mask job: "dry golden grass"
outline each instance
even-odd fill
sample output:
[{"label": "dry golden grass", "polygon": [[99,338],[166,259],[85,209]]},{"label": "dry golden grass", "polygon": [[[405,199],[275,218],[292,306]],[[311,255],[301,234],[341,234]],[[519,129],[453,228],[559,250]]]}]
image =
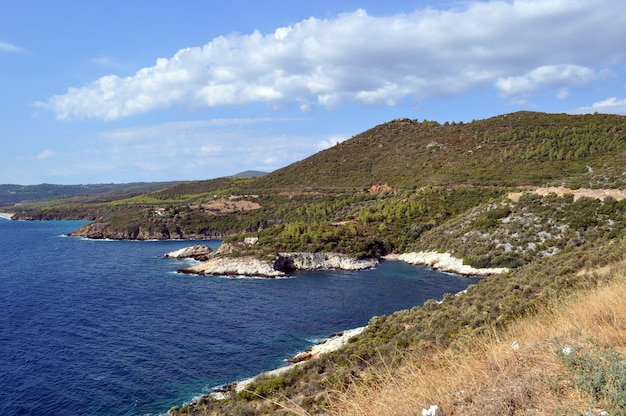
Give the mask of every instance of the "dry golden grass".
[{"label": "dry golden grass", "polygon": [[414,356],[398,369],[386,369],[358,382],[347,392],[334,394],[330,401],[334,404],[328,413],[333,415],[422,415],[422,410],[437,404],[440,416],[463,415],[539,415],[577,414],[593,407],[594,403],[574,386],[559,354],[565,348],[573,348],[577,351],[600,351],[611,348],[624,356],[626,349],[626,276],[623,263],[609,270],[585,271],[589,273],[616,274],[609,284],[576,295],[532,317],[520,320],[505,334],[498,334],[468,341],[464,347],[440,351],[430,357]]}]

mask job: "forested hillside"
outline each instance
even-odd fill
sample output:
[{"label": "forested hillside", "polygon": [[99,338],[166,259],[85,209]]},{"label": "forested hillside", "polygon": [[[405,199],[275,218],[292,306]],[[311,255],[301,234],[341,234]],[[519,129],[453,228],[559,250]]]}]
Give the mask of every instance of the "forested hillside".
[{"label": "forested hillside", "polygon": [[362,188],[381,183],[400,188],[459,184],[479,186],[501,186],[544,185],[548,183],[565,183],[571,186],[601,187],[625,185],[626,179],[620,171],[626,150],[626,117],[611,115],[576,115],[518,112],[469,123],[444,123],[399,119],[375,127],[331,148],[279,170],[259,180],[254,186],[265,189],[316,189],[321,190]]}]

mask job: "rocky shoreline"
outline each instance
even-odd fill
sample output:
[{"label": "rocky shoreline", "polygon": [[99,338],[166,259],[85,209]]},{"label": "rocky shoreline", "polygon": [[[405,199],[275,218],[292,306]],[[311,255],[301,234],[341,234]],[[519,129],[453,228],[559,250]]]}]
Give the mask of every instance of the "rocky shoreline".
[{"label": "rocky shoreline", "polygon": [[[286,360],[289,364],[283,367],[273,370],[267,371],[250,378],[219,387],[214,389],[203,397],[209,397],[218,400],[222,400],[227,399],[229,394],[242,392],[259,377],[268,377],[277,376],[288,371],[301,364],[310,360],[316,359],[320,356],[337,350],[347,343],[354,337],[362,333],[368,327],[363,327],[355,328],[331,335],[326,339],[306,350]],[[197,399],[189,405],[193,406],[193,403],[200,399]]]},{"label": "rocky shoreline", "polygon": [[[196,245],[165,254],[164,257],[183,258],[192,258],[202,262],[179,270],[178,273],[185,274],[220,276],[273,278],[286,277],[292,272],[299,270],[363,270],[376,268],[380,261],[376,259],[356,259],[340,253],[316,253],[302,252],[280,253],[272,259],[263,260],[252,256],[228,256],[238,249],[231,244],[223,244],[219,249],[214,251],[203,245]],[[400,254],[391,254],[383,257],[384,260],[399,260],[410,264],[427,266],[437,270],[467,276],[479,276],[483,277],[510,272],[508,268],[477,268],[464,264],[462,259],[454,257],[450,253],[428,252],[411,252]],[[246,245],[254,245],[256,241],[248,241]]]},{"label": "rocky shoreline", "polygon": [[2,218],[7,220],[11,220],[15,214],[11,213],[0,213],[0,218]]},{"label": "rocky shoreline", "polygon": [[471,266],[463,264],[463,260],[455,257],[446,252],[442,253],[436,252],[411,252],[413,253],[395,254],[388,255],[384,257],[387,260],[400,260],[410,264],[427,266],[437,270],[467,276],[480,276],[484,277],[497,274],[507,273],[510,269],[506,268],[475,268]]}]

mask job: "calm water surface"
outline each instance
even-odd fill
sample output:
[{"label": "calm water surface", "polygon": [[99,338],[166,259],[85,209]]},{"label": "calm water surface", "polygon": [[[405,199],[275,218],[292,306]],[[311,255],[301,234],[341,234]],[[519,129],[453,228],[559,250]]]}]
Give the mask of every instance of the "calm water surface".
[{"label": "calm water surface", "polygon": [[[422,304],[425,300],[460,291],[476,279],[445,274],[399,262],[385,262],[376,270],[356,272],[329,271],[299,273],[288,279],[240,279],[179,275],[174,272],[189,263],[160,257],[165,253],[192,244],[184,241],[95,241],[63,236],[85,223],[73,221],[43,222],[15,222],[0,219],[0,415],[50,415],[73,414],[108,415],[144,415],[165,413],[171,406],[183,404],[215,387],[285,365],[285,359],[335,332],[365,325],[371,317]],[[215,248],[221,243],[217,239],[203,242]]]}]

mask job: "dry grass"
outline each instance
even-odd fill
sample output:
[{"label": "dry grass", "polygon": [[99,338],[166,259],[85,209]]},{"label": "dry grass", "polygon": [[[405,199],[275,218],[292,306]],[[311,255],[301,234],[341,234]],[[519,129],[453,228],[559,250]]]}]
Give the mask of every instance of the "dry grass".
[{"label": "dry grass", "polygon": [[339,393],[330,400],[333,406],[328,412],[332,415],[420,415],[433,404],[439,406],[439,415],[543,415],[576,414],[603,404],[592,402],[590,398],[577,389],[563,362],[562,352],[565,347],[579,351],[601,351],[611,348],[623,357],[626,352],[626,276],[623,263],[610,270],[606,269],[588,272],[615,274],[615,278],[605,286],[578,294],[533,317],[521,320],[505,334],[498,334],[465,343],[465,347],[440,351],[427,358],[415,356],[398,369],[389,368],[356,383],[348,392]]}]

